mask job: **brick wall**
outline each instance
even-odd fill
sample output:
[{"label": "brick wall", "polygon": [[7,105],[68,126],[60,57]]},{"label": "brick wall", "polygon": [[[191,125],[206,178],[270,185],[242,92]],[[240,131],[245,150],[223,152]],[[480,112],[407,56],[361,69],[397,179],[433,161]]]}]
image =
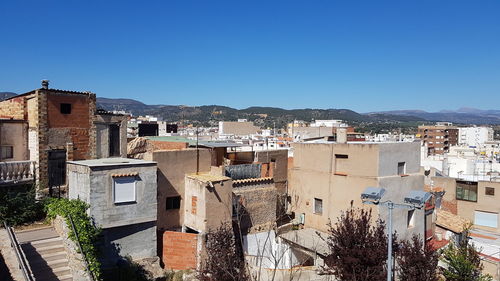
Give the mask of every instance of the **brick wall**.
[{"label": "brick wall", "polygon": [[452,213],[453,214],[457,215],[458,213],[457,205],[457,201],[455,200],[442,200],[441,203],[441,209]]},{"label": "brick wall", "polygon": [[0,102],[0,118],[15,119],[17,119],[22,120],[27,118],[26,113],[27,115],[25,108],[25,97],[23,96],[24,97],[12,98],[12,99]]},{"label": "brick wall", "polygon": [[185,149],[188,147],[188,143],[184,142],[176,142],[160,141],[148,140],[148,143],[151,144],[152,148],[152,151],[161,150],[178,150]]},{"label": "brick wall", "polygon": [[[90,128],[89,117],[89,97],[84,95],[56,94],[51,93],[47,97],[47,108],[48,126],[52,128],[71,127],[86,128]],[[62,114],[60,108],[62,103],[71,104],[71,114]]]},{"label": "brick wall", "polygon": [[196,269],[198,252],[197,248],[198,240],[198,236],[197,234],[169,231],[165,231],[163,234],[162,262],[164,263],[166,269],[177,270]]}]

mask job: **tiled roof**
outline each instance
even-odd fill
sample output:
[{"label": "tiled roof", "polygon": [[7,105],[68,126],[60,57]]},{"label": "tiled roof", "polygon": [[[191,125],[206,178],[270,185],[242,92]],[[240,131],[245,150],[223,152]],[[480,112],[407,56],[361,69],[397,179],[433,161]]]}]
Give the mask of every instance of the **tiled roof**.
[{"label": "tiled roof", "polygon": [[437,216],[436,225],[454,232],[456,233],[460,233],[464,231],[467,226],[471,223],[470,221],[457,215],[453,214],[450,212],[442,210],[438,210],[437,212]]},{"label": "tiled roof", "polygon": [[136,172],[131,172],[133,173],[129,173],[113,174],[110,176],[114,177],[131,177],[136,176],[139,174]]},{"label": "tiled roof", "polygon": [[236,180],[233,181],[233,185],[248,183],[259,183],[268,181],[272,181],[274,179],[271,177],[263,177],[259,178],[250,178],[246,179]]}]

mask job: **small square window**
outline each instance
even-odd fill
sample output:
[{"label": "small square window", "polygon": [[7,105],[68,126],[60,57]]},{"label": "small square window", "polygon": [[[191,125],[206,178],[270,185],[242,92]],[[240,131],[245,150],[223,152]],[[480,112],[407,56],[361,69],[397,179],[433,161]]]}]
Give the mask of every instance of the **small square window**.
[{"label": "small square window", "polygon": [[128,203],[136,201],[136,181],[135,177],[115,177],[113,179],[114,187],[113,185],[114,191],[114,203]]},{"label": "small square window", "polygon": [[494,196],[495,194],[495,189],[491,187],[485,187],[485,195],[487,195]]},{"label": "small square window", "polygon": [[72,107],[71,104],[67,103],[61,103],[60,106],[60,112],[63,114],[71,114]]},{"label": "small square window", "polygon": [[404,162],[398,162],[398,171],[397,169],[398,175],[405,175],[406,173],[406,163]]},{"label": "small square window", "polygon": [[322,199],[314,198],[314,212],[315,214],[319,214],[321,215],[323,211],[322,206]]},{"label": "small square window", "polygon": [[166,210],[176,209],[180,209],[181,196],[177,196],[175,197],[167,197],[166,200]]},{"label": "small square window", "polygon": [[1,149],[1,159],[9,159],[13,158],[13,146],[2,146]]}]

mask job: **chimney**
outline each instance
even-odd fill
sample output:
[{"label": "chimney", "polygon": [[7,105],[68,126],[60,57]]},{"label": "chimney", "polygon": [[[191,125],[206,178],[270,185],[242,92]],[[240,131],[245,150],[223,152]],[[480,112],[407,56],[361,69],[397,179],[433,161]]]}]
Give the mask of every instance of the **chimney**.
[{"label": "chimney", "polygon": [[42,79],[42,88],[44,89],[48,89],[49,87],[49,80],[44,79],[43,81]]},{"label": "chimney", "polygon": [[337,143],[347,143],[347,128],[337,128],[336,132],[337,138]]}]

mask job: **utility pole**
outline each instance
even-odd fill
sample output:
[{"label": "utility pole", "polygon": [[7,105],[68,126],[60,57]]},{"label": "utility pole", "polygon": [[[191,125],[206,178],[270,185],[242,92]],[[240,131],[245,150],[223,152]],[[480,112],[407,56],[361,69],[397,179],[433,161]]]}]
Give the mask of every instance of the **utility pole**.
[{"label": "utility pole", "polygon": [[198,143],[199,139],[198,135],[199,137],[198,127],[196,127],[196,173],[198,176],[199,172],[199,150]]}]

